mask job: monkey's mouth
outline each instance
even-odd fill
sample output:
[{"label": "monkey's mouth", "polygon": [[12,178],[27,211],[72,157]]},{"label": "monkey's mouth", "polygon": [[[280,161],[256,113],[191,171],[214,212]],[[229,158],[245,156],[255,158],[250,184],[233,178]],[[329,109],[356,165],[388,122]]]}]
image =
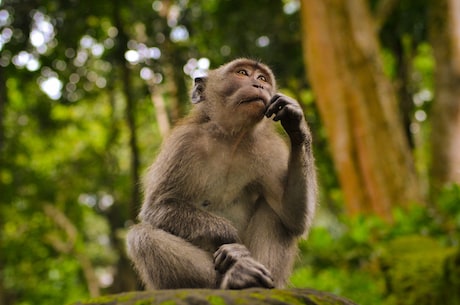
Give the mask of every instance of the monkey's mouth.
[{"label": "monkey's mouth", "polygon": [[240,101],[240,104],[252,103],[257,102],[261,102],[265,105],[266,103],[264,99],[262,97],[258,96],[257,97],[247,98],[249,99],[244,99]]}]

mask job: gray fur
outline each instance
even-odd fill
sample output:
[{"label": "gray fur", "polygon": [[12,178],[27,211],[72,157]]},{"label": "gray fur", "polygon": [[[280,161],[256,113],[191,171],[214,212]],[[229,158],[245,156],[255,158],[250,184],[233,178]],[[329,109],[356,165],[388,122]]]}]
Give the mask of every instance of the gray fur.
[{"label": "gray fur", "polygon": [[[271,71],[264,65],[247,59],[239,59],[210,72],[207,79],[200,79],[200,90],[192,93],[195,103],[194,109],[187,119],[177,126],[163,144],[162,150],[148,172],[144,181],[145,197],[139,217],[140,223],[131,228],[127,237],[128,253],[147,288],[154,289],[179,288],[224,288],[235,289],[253,287],[283,287],[288,279],[296,253],[297,239],[306,235],[310,227],[316,206],[316,178],[311,147],[311,136],[300,107],[296,101],[284,95],[276,94],[276,85]],[[263,116],[269,117],[275,113],[275,120],[280,120],[290,139],[290,147],[274,129],[272,120]],[[260,101],[244,104],[240,102],[253,92],[260,93]],[[238,71],[246,68],[248,77]],[[263,83],[258,73],[262,73],[265,78]]]}]

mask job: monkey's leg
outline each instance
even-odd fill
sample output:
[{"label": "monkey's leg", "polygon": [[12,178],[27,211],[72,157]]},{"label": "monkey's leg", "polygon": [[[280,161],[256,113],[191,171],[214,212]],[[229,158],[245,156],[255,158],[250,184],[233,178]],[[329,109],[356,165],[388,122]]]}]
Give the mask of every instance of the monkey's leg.
[{"label": "monkey's leg", "polygon": [[127,239],[128,253],[147,288],[152,289],[198,288],[216,288],[216,274],[211,254],[176,236],[170,234],[162,230],[153,228],[150,224],[141,223],[132,227],[128,233]]},{"label": "monkey's leg", "polygon": [[266,204],[261,204],[250,221],[247,231],[253,233],[244,241],[254,259],[264,265],[271,273],[273,277],[275,288],[281,288],[285,286],[292,269],[293,262],[297,252],[296,243],[296,239],[291,235],[287,231],[282,225],[278,217],[270,207]]}]

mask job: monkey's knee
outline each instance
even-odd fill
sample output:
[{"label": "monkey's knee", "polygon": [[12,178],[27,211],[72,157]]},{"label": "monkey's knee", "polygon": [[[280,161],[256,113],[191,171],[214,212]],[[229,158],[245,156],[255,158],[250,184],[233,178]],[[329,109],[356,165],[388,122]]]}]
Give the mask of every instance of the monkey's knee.
[{"label": "monkey's knee", "polygon": [[133,259],[134,257],[141,256],[145,253],[145,249],[150,243],[149,238],[153,233],[154,228],[146,224],[138,224],[131,227],[128,232],[126,238],[127,252],[129,257]]},{"label": "monkey's knee", "polygon": [[216,284],[216,273],[212,261],[211,254],[196,247],[184,240],[178,237],[144,223],[142,223],[132,227],[129,231],[127,237],[127,249],[128,255],[133,262],[141,278],[148,289],[200,288],[215,288]]},{"label": "monkey's knee", "polygon": [[156,272],[156,265],[158,265],[156,258],[155,249],[156,240],[155,235],[155,230],[151,225],[141,223],[131,227],[128,232],[126,239],[127,253],[140,277],[145,285],[147,289],[154,289],[158,287]]},{"label": "monkey's knee", "polygon": [[160,229],[158,229],[146,223],[140,223],[133,226],[129,229],[126,240],[127,242],[127,252],[129,257],[133,259],[135,265],[140,257],[144,263],[150,263],[152,264],[158,260],[164,259],[168,258],[168,254],[173,254],[177,248],[176,244],[184,243],[185,241]]}]

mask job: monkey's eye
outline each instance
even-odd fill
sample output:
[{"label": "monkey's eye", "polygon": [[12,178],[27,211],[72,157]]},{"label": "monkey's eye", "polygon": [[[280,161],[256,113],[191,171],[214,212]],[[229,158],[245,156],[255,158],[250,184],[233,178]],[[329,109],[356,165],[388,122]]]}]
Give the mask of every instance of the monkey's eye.
[{"label": "monkey's eye", "polygon": [[268,82],[266,77],[264,75],[260,75],[259,74],[258,79],[264,82]]},{"label": "monkey's eye", "polygon": [[247,76],[249,75],[247,71],[243,69],[239,70],[238,69],[237,73],[240,74]]}]

